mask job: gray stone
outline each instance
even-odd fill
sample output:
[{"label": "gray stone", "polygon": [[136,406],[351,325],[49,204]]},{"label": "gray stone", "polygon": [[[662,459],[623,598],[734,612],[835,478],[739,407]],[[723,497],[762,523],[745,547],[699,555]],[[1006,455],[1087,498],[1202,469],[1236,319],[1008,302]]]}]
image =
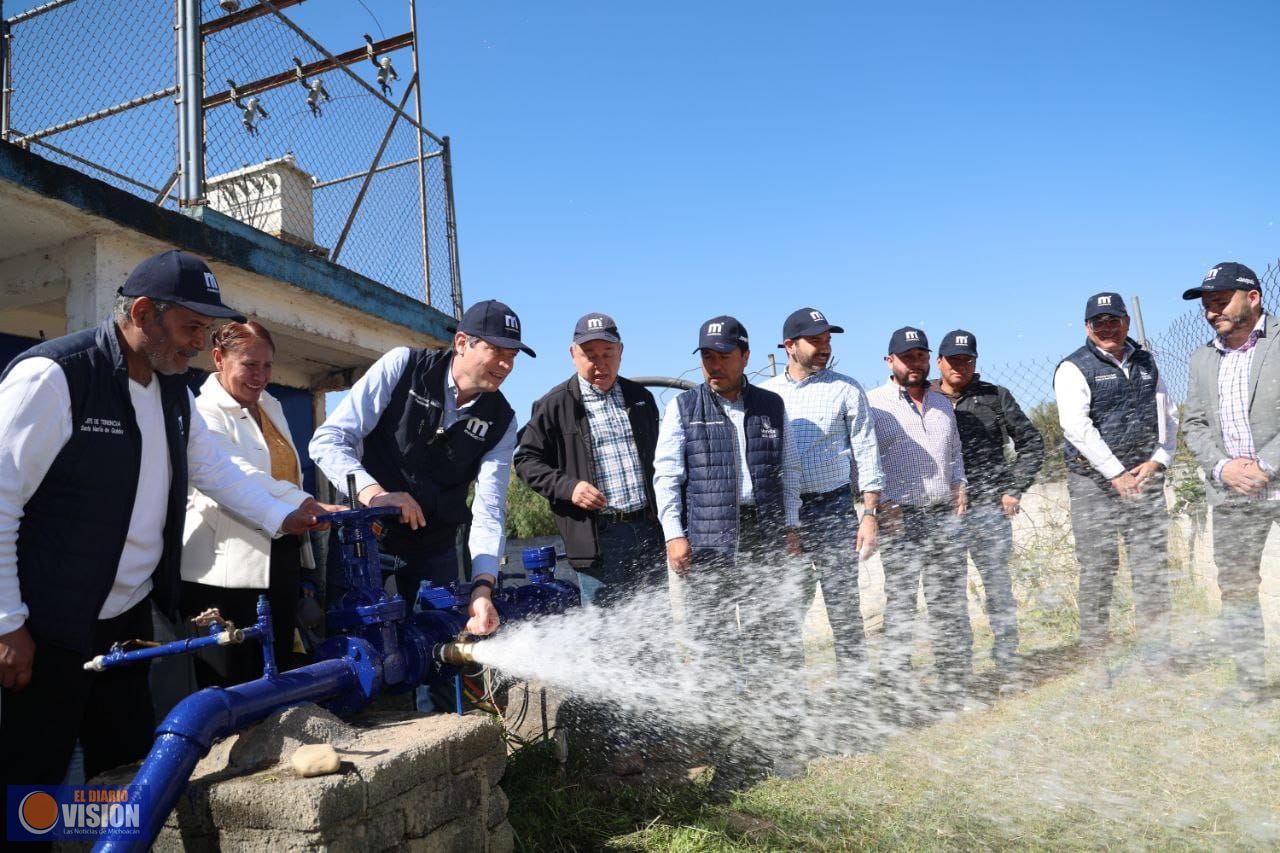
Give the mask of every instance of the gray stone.
[{"label": "gray stone", "polygon": [[477,759],[487,755],[496,748],[502,748],[501,729],[495,719],[486,715],[472,714],[460,718],[454,717],[457,721],[456,734],[449,742],[449,764],[454,772],[460,772]]},{"label": "gray stone", "polygon": [[515,848],[514,831],[510,824],[504,820],[501,824],[490,829],[488,837],[488,853],[511,853]]},{"label": "gray stone", "polygon": [[471,765],[470,769],[475,769],[485,777],[489,786],[493,787],[498,785],[505,774],[507,760],[505,749],[500,748],[492,751],[488,754],[481,757]]},{"label": "gray stone", "polygon": [[427,837],[408,840],[404,848],[411,853],[472,853],[485,850],[488,840],[488,832],[481,821],[472,816],[467,816],[441,826]]},{"label": "gray stone", "polygon": [[212,819],[220,828],[235,827],[315,831],[362,812],[366,806],[364,781],[355,771],[307,779],[294,777],[291,772],[274,769],[221,782],[210,789],[209,802]]},{"label": "gray stone", "polygon": [[509,804],[508,798],[503,790],[498,787],[492,787],[488,793],[487,804],[487,816],[486,825],[493,830],[498,824],[506,821]]},{"label": "gray stone", "polygon": [[[477,814],[482,801],[481,777],[473,773],[464,773],[443,778],[441,785],[419,799],[412,808],[405,811],[406,822],[405,835],[411,838],[423,838],[441,825],[467,815]],[[483,825],[483,819],[477,816],[476,822]]]}]

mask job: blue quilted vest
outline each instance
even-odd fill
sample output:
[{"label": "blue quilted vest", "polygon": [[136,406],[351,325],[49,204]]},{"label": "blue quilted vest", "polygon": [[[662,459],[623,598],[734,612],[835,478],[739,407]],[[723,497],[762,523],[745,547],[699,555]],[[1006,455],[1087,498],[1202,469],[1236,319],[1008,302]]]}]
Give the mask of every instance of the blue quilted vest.
[{"label": "blue quilted vest", "polygon": [[[1129,376],[1110,360],[1105,358],[1091,341],[1064,359],[1080,369],[1091,391],[1090,418],[1111,451],[1127,470],[1150,459],[1159,443],[1159,426],[1156,402],[1156,391],[1159,375],[1151,354],[1133,341],[1128,342],[1135,348],[1130,358]],[[1110,484],[1070,442],[1064,439],[1064,458],[1069,470],[1093,479],[1105,488]]]},{"label": "blue quilted vest", "polygon": [[[720,399],[705,383],[678,396],[678,409],[685,438],[685,459],[686,479],[682,491],[683,519],[691,547],[733,555],[738,545],[738,495],[739,459],[733,425],[721,407]],[[782,479],[783,437],[785,410],[781,397],[770,391],[743,384],[747,463],[758,514],[766,539],[780,534],[785,522]]]}]

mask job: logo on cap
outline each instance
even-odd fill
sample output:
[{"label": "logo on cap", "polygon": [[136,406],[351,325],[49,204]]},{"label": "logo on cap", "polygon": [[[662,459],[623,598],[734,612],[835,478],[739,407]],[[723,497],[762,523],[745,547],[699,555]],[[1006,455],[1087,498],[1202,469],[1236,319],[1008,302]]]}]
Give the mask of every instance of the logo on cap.
[{"label": "logo on cap", "polygon": [[1213,267],[1204,278],[1203,281],[1207,282],[1215,279],[1219,271],[1219,267]]},{"label": "logo on cap", "polygon": [[1099,306],[1111,306],[1111,297],[1107,295],[1102,295],[1097,298],[1096,304]]},{"label": "logo on cap", "polygon": [[956,345],[965,346],[969,345],[969,336],[965,335],[955,335],[954,341]]},{"label": "logo on cap", "polygon": [[824,322],[825,318],[822,313],[816,310],[812,310],[808,313],[813,321],[818,322]]},{"label": "logo on cap", "polygon": [[919,337],[918,332],[913,330],[909,330],[905,332],[905,339],[909,341],[918,341]]},{"label": "logo on cap", "polygon": [[487,421],[474,417],[470,417],[464,426],[465,433],[478,440],[483,440],[491,424]]},{"label": "logo on cap", "polygon": [[214,275],[210,272],[204,272],[203,275],[205,285],[207,290],[216,294],[221,292],[217,281]]},{"label": "logo on cap", "polygon": [[505,328],[518,332],[520,330],[520,326],[518,318],[512,314],[505,314]]},{"label": "logo on cap", "polygon": [[602,318],[596,317],[588,318],[587,325],[588,329],[594,330],[597,329],[602,329],[604,326],[604,322]]},{"label": "logo on cap", "polygon": [[718,335],[722,334],[723,327],[723,323],[712,323],[707,325],[706,332],[707,335]]}]

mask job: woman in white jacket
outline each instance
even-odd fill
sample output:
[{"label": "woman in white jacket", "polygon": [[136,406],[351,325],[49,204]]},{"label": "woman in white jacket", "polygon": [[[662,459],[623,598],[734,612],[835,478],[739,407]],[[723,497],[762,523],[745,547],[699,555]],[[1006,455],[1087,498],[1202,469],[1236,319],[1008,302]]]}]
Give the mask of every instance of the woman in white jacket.
[{"label": "woman in white jacket", "polygon": [[[282,671],[294,663],[293,639],[302,570],[315,568],[308,540],[287,534],[273,540],[260,526],[226,509],[198,490],[192,490],[188,499],[182,560],[182,608],[187,619],[213,606],[239,627],[255,623],[257,598],[265,592],[271,605],[276,660]],[[301,465],[279,402],[265,390],[272,373],[275,346],[267,329],[253,321],[223,325],[213,336],[212,355],[217,372],[207,376],[195,405],[214,436],[240,468],[260,479],[278,499],[298,503],[309,496],[301,488]],[[262,677],[262,657],[258,642],[207,649],[196,658],[196,676],[201,687],[239,683]]]}]

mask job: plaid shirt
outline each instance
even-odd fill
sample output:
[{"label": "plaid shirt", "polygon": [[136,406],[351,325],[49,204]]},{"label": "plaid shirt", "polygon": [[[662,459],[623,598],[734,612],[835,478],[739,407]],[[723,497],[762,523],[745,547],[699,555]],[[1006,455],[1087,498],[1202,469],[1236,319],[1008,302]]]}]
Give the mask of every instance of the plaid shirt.
[{"label": "plaid shirt", "polygon": [[[1238,348],[1229,348],[1216,336],[1212,343],[1221,356],[1218,376],[1219,410],[1223,445],[1228,457],[1214,467],[1213,478],[1220,483],[1222,470],[1231,459],[1240,458],[1258,459],[1249,420],[1250,378],[1256,343],[1267,318],[1263,315],[1246,341]],[[1235,500],[1255,500],[1280,501],[1280,483],[1274,482],[1259,495],[1248,498],[1236,494]]]},{"label": "plaid shirt", "polygon": [[760,387],[773,391],[783,397],[801,459],[801,491],[803,495],[823,494],[851,484],[853,491],[881,491],[884,486],[884,476],[879,455],[873,417],[863,388],[852,378],[829,369],[825,369],[800,381],[794,380],[786,370],[762,383]]},{"label": "plaid shirt", "polygon": [[922,410],[918,409],[905,390],[891,380],[867,393],[872,409],[886,481],[883,497],[907,506],[927,506],[952,502],[952,485],[965,482],[961,445],[953,407],[944,395],[930,389],[926,391]]},{"label": "plaid shirt", "polygon": [[616,382],[608,393],[602,393],[579,376],[579,386],[589,423],[596,480],[594,484],[606,497],[608,509],[620,512],[631,512],[645,508],[647,501],[642,469],[620,387]]}]

